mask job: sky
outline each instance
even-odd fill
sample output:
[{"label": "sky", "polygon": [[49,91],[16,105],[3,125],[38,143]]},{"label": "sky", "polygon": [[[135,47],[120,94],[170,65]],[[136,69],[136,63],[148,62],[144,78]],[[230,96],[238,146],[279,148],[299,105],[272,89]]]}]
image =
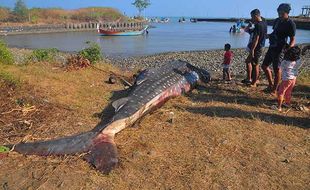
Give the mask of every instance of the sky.
[{"label": "sky", "polygon": [[[301,8],[305,5],[310,5],[310,0],[151,0],[151,6],[145,10],[144,15],[147,16],[170,16],[201,17],[217,17],[221,18],[234,17],[249,17],[249,12],[253,9],[257,8],[261,10],[262,15],[267,18],[272,18],[277,16],[276,9],[280,3],[290,3],[292,6],[292,15],[297,15],[301,14]],[[66,9],[75,9],[84,7],[95,6],[113,7],[129,16],[133,16],[137,14],[135,7],[131,3],[135,0],[24,0],[28,7],[39,7],[43,8],[52,7],[58,7]],[[10,7],[10,8],[14,7],[15,0],[0,0],[0,6]]]}]

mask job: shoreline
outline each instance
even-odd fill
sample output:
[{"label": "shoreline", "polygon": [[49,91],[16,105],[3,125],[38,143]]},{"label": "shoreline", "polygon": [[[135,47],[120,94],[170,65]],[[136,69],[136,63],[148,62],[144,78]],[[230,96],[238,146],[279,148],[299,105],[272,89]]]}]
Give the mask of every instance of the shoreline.
[{"label": "shoreline", "polygon": [[[179,59],[190,63],[194,65],[199,66],[208,70],[211,74],[216,75],[220,75],[222,72],[222,66],[224,50],[218,49],[213,50],[186,51],[178,52],[169,52],[153,54],[154,55],[137,56],[122,58],[116,58],[105,56],[104,55],[102,63],[107,63],[111,65],[115,66],[123,70],[130,71],[141,69],[160,67],[164,63]],[[245,60],[248,54],[244,48],[230,49],[234,52],[234,56],[231,67],[231,72],[233,76],[241,76],[245,75],[246,71],[245,66]],[[11,51],[14,51],[15,60],[19,60],[21,62],[26,59],[26,55],[30,54],[34,49],[10,47]],[[303,65],[300,72],[310,72],[310,51],[304,56],[302,56]],[[56,62],[58,61],[64,65],[66,64],[66,58],[73,54],[77,52],[71,52],[59,51],[59,55],[55,58]],[[260,64],[262,63],[264,57],[268,47],[264,47],[263,54]],[[297,44],[302,47],[306,44]]]},{"label": "shoreline", "polygon": [[9,32],[3,33],[5,32],[0,32],[0,36],[10,36],[19,35],[36,34],[42,34],[59,33],[76,32],[83,32],[92,31],[96,32],[96,29],[62,29],[58,30],[48,30],[32,31],[28,31],[18,32],[20,31],[13,32]]},{"label": "shoreline", "polygon": [[[0,36],[18,35],[33,34],[59,33],[66,32],[75,32],[92,31],[96,31],[95,25],[99,24],[101,26],[108,25],[112,23],[108,23],[104,24],[99,22],[98,23],[90,22],[86,22],[82,23],[69,23],[55,24],[23,25],[24,24],[13,26],[15,25],[6,26],[8,25],[0,26]],[[228,22],[233,23],[241,19],[236,18],[197,18],[190,18],[198,21],[196,22]],[[296,28],[302,30],[310,30],[310,19],[304,19],[296,18],[292,17],[292,18],[296,24]],[[268,18],[266,20],[269,26],[272,26],[275,19]],[[121,25],[124,23],[113,23],[116,25]],[[247,22],[251,19],[244,18]],[[141,23],[139,22],[131,22],[134,23]]]}]

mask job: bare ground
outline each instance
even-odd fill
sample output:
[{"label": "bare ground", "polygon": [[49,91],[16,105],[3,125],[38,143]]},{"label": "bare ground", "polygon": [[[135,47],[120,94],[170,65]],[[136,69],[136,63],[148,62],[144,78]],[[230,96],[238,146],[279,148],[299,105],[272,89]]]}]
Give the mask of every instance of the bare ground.
[{"label": "bare ground", "polygon": [[[275,102],[273,97],[262,92],[264,85],[254,89],[242,85],[237,82],[226,84],[219,81],[214,81],[206,86],[187,95],[171,100],[160,109],[147,116],[133,128],[129,128],[118,134],[116,138],[121,164],[109,175],[103,175],[95,170],[78,155],[74,156],[54,157],[24,156],[17,153],[2,154],[0,160],[0,188],[7,189],[308,189],[310,182],[310,125],[309,114],[292,109],[285,113],[278,113],[268,108]],[[113,96],[112,92],[123,89],[120,84],[114,85],[107,84],[108,75],[91,69],[69,72],[65,72],[62,68],[49,64],[32,64],[25,66],[0,66],[0,81],[0,144],[13,143],[58,137],[89,130],[99,122],[98,116],[111,100],[120,97],[122,92]],[[302,104],[309,107],[310,82],[304,81],[298,83],[293,96],[295,104]],[[115,68],[107,65],[96,65],[102,69],[123,73]],[[173,115],[173,123],[167,122]],[[111,115],[108,111],[104,116]],[[128,77],[132,73],[125,73]]]}]

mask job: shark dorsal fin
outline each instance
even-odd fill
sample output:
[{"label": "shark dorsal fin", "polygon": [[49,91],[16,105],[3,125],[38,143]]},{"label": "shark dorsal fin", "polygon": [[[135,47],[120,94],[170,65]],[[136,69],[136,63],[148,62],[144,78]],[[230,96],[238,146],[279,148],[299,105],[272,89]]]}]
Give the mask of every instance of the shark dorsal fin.
[{"label": "shark dorsal fin", "polygon": [[112,103],[113,108],[114,106],[115,112],[117,112],[127,103],[128,99],[129,98],[122,98],[118,100],[117,100]]},{"label": "shark dorsal fin", "polygon": [[146,69],[144,70],[139,72],[138,76],[136,77],[135,84],[138,85],[142,84],[143,82],[147,80],[148,70]]}]

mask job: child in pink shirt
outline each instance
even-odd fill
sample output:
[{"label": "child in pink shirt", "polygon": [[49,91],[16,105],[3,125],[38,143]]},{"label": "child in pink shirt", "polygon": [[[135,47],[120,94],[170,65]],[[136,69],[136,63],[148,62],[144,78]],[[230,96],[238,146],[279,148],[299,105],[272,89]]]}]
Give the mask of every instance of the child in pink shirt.
[{"label": "child in pink shirt", "polygon": [[[280,70],[282,75],[282,81],[279,86],[277,95],[278,99],[278,105],[277,107],[278,111],[282,111],[282,105],[289,106],[290,106],[291,101],[291,97],[292,91],[296,83],[296,79],[298,74],[298,69],[300,68],[301,64],[300,58],[301,50],[299,47],[296,46],[291,48],[285,52],[284,59],[281,63],[279,67]],[[285,102],[284,104],[282,103]]]},{"label": "child in pink shirt", "polygon": [[223,67],[223,80],[231,81],[231,79],[230,68],[233,56],[233,54],[231,50],[230,52],[231,45],[229,44],[225,44],[224,50],[225,48],[224,60],[222,65]]}]

